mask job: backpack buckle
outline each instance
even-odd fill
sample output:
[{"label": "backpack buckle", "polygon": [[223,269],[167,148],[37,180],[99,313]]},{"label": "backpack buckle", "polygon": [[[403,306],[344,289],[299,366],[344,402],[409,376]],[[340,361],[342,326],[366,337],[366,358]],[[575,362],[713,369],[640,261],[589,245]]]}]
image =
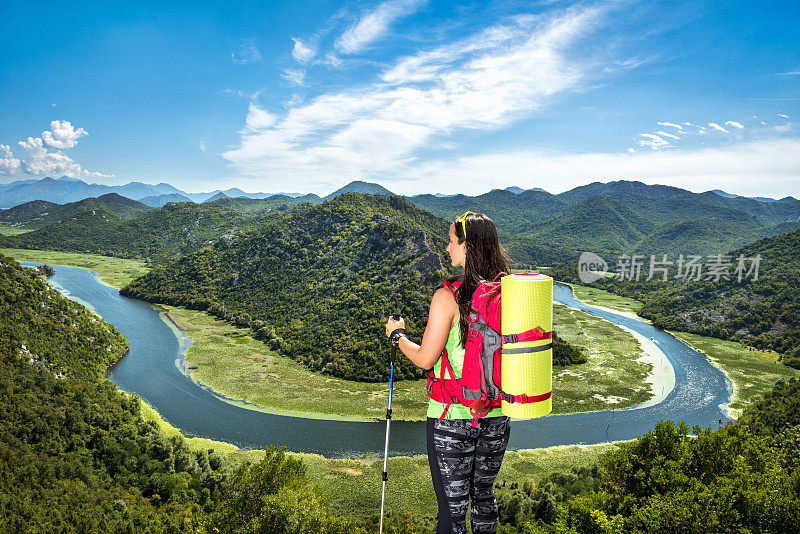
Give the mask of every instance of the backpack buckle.
[{"label": "backpack buckle", "polygon": [[502,336],[502,342],[505,343],[517,343],[518,341],[518,335],[516,334],[509,334],[511,335]]}]

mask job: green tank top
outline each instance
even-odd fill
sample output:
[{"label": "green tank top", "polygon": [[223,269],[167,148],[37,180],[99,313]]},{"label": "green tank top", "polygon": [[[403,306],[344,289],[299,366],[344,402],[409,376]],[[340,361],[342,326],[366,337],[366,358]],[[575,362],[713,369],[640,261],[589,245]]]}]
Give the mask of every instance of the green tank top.
[{"label": "green tank top", "polygon": [[[465,349],[460,343],[460,329],[457,323],[450,331],[445,347],[446,348],[451,366],[456,378],[461,378]],[[448,409],[445,418],[450,419],[471,419],[474,417],[469,413],[469,408],[458,403],[452,403]],[[445,405],[429,397],[427,415],[427,417],[439,419],[444,409]],[[503,415],[501,408],[496,408],[489,411],[486,417],[499,417]],[[438,378],[441,370],[441,355],[432,369]],[[449,374],[444,375],[449,379]]]}]

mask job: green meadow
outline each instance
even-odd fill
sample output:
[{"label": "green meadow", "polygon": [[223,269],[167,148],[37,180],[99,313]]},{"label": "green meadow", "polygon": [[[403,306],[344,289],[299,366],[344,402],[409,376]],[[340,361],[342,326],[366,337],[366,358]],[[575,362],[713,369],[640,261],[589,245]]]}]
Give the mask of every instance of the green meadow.
[{"label": "green meadow", "polygon": [[95,272],[103,283],[114,287],[120,288],[137,278],[147,273],[150,269],[143,261],[90,254],[52,251],[9,248],[0,248],[0,253],[12,257],[18,261],[25,261],[46,263],[52,265],[62,265],[85,268]]},{"label": "green meadow", "polygon": [[5,223],[0,223],[0,235],[9,236],[20,235],[32,231],[28,229],[14,227],[9,225]]}]

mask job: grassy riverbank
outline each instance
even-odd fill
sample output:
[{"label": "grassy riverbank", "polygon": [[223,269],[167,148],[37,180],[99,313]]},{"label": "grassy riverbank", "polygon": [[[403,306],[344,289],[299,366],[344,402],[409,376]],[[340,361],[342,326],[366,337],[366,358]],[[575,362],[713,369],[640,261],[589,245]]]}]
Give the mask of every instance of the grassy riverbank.
[{"label": "grassy riverbank", "polygon": [[116,288],[120,288],[137,278],[147,273],[150,269],[143,261],[90,254],[75,253],[52,251],[5,248],[0,249],[0,253],[12,257],[18,261],[40,262],[52,265],[62,265],[85,268],[96,272],[102,282]]},{"label": "grassy riverbank", "polygon": [[[634,299],[617,295],[610,292],[592,287],[563,282],[559,282],[572,287],[575,298],[589,305],[606,307],[619,312],[623,312],[635,315],[637,310],[643,306],[643,303]],[[650,323],[649,320],[637,316],[637,319]]]},{"label": "grassy riverbank", "polygon": [[[308,468],[308,475],[328,496],[330,511],[335,514],[345,514],[367,519],[378,516],[380,507],[382,459],[368,460],[328,459],[314,455],[301,455]],[[588,467],[594,464],[602,454],[618,446],[615,444],[561,446],[512,452],[506,452],[496,483],[501,486],[530,480],[537,482],[548,475],[557,472],[567,472],[573,467]],[[435,527],[436,502],[426,455],[391,458],[388,465],[389,480],[386,491],[387,509],[389,513],[399,515],[406,511],[411,513],[415,521],[429,527]]]}]

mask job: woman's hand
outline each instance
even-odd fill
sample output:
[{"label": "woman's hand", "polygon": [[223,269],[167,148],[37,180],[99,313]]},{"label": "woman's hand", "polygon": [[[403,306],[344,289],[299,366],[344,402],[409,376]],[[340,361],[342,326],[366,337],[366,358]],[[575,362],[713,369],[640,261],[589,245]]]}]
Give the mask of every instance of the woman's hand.
[{"label": "woman's hand", "polygon": [[[427,324],[422,339],[421,345],[416,344],[405,336],[401,336],[398,347],[403,354],[417,366],[423,369],[430,369],[439,358],[448,338],[450,330],[459,313],[457,303],[448,289],[442,288],[435,292],[432,300]],[[402,317],[398,320],[389,317],[386,324],[386,335],[390,336],[397,328],[405,328],[405,323]]]},{"label": "woman's hand", "polygon": [[388,338],[396,329],[401,328],[405,329],[405,323],[402,317],[398,320],[392,319],[394,318],[390,316],[387,321],[386,326],[386,334]]}]

